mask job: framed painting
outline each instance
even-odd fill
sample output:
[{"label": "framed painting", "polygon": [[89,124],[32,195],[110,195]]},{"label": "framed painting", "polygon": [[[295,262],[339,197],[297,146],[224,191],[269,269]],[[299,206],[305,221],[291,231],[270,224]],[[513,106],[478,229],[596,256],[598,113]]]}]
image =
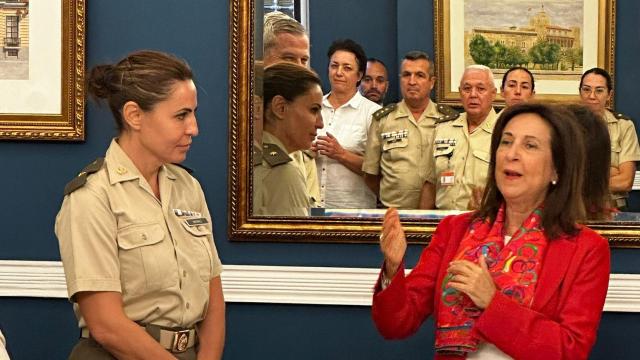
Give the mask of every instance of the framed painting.
[{"label": "framed painting", "polygon": [[[614,77],[615,23],[615,0],[560,0],[550,1],[528,0],[434,0],[434,24],[437,82],[436,95],[438,102],[460,106],[459,82],[466,66],[477,64],[489,66],[493,70],[496,87],[500,88],[502,76],[511,66],[522,66],[528,68],[535,77],[537,99],[554,101],[577,100],[581,74],[592,67],[602,67]],[[497,106],[505,103],[499,95],[496,99]]]},{"label": "framed painting", "polygon": [[40,1],[18,0],[0,1],[0,40],[2,44],[0,55],[0,96],[3,100],[0,104],[0,140],[37,140],[82,141],[85,137],[84,115],[85,31],[85,0],[54,0]]}]

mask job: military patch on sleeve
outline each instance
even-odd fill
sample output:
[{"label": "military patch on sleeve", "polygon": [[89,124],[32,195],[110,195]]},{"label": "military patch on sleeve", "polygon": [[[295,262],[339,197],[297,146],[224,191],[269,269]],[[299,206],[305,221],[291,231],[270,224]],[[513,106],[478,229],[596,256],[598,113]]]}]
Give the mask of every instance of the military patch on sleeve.
[{"label": "military patch on sleeve", "polygon": [[262,159],[264,160],[272,167],[278,166],[292,161],[292,157],[289,157],[287,153],[275,144],[267,143],[263,143]]},{"label": "military patch on sleeve", "polygon": [[96,172],[101,169],[104,163],[104,158],[98,158],[88,165],[73,179],[68,183],[66,185],[64,189],[64,194],[65,196],[82,187],[86,183],[88,175],[92,174]]},{"label": "military patch on sleeve", "polygon": [[396,103],[392,103],[374,112],[372,116],[374,120],[379,120],[383,118],[393,111],[397,108],[397,104]]},{"label": "military patch on sleeve", "polygon": [[613,112],[614,115],[616,119],[623,120],[627,120],[631,121],[632,120],[631,117],[628,116],[624,114],[616,112]]},{"label": "military patch on sleeve", "polygon": [[449,106],[442,104],[438,104],[437,107],[438,112],[442,115],[436,121],[436,123],[440,123],[450,121],[457,119],[460,115],[456,110]]}]

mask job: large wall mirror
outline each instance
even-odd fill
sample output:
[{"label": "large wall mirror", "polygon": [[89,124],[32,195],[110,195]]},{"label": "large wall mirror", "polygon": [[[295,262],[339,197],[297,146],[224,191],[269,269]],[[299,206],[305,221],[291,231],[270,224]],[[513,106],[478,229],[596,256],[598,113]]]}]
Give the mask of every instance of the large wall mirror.
[{"label": "large wall mirror", "polygon": [[[238,241],[338,242],[347,243],[378,242],[382,211],[327,211],[323,216],[313,211],[309,217],[269,216],[255,216],[251,208],[253,186],[251,180],[253,168],[252,155],[252,126],[254,106],[252,100],[256,86],[253,67],[255,58],[261,58],[261,44],[256,45],[255,34],[262,31],[263,2],[259,0],[230,0],[229,52],[229,197],[229,235],[231,240]],[[618,217],[615,221],[590,223],[592,227],[608,238],[614,247],[640,247],[640,214],[630,213],[626,216]],[[425,243],[439,222],[438,217],[446,214],[425,214],[418,211],[405,211],[403,221],[410,243]],[[312,66],[325,80],[327,60],[324,55],[325,49],[314,49],[314,46],[328,46],[314,44],[314,31],[322,31],[311,6],[308,17],[311,36]],[[397,68],[399,45],[390,56],[390,68]],[[432,1],[414,1],[432,9]]]}]

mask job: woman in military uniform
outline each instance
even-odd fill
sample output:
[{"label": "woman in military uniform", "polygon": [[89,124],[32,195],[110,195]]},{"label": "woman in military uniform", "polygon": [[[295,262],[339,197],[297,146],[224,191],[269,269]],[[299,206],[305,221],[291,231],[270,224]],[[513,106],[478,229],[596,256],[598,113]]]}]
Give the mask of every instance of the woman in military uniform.
[{"label": "woman in military uniform", "polygon": [[322,93],[320,78],[312,71],[299,65],[288,63],[279,63],[267,67],[264,71],[263,93],[264,97],[264,123],[262,153],[259,158],[254,158],[253,189],[253,215],[275,215],[308,216],[312,200],[307,189],[305,177],[290,155],[295,151],[309,149],[317,134],[317,130],[323,127],[321,112]]},{"label": "woman in military uniform", "polygon": [[224,304],[220,277],[221,265],[213,242],[211,220],[203,192],[197,180],[185,169],[176,165],[185,159],[193,138],[198,134],[196,119],[197,95],[191,70],[185,62],[168,54],[152,51],[137,51],[115,64],[95,66],[89,73],[87,90],[94,98],[107,100],[120,134],[112,141],[105,155],[87,166],[65,189],[65,196],[56,220],[56,227],[69,295],[81,329],[81,338],[72,351],[70,359],[149,358],[158,359],[221,358],[225,336]]},{"label": "woman in military uniform", "polygon": [[635,162],[640,160],[640,149],[633,121],[628,117],[620,113],[613,113],[605,107],[613,95],[612,80],[608,72],[600,68],[592,68],[582,75],[579,89],[582,102],[606,122],[611,142],[611,169],[609,181],[609,188],[612,194],[612,206],[621,210],[626,210],[628,193],[632,188],[636,169]]}]

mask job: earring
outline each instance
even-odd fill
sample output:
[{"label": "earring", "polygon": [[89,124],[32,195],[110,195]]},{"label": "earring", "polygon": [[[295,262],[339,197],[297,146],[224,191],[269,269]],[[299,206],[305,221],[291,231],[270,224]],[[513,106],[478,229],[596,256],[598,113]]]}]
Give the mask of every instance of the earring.
[{"label": "earring", "polygon": [[555,186],[557,184],[557,180],[553,180],[552,179],[551,184]]}]

